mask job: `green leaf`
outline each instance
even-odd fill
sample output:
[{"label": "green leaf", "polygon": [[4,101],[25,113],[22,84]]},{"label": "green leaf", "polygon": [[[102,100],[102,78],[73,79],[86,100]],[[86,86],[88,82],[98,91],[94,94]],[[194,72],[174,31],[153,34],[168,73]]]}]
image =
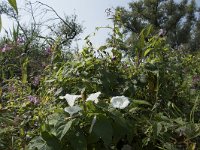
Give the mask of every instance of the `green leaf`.
[{"label": "green leaf", "polygon": [[145,36],[144,35],[145,29],[143,29],[140,34],[138,44],[138,48],[141,49],[144,47],[145,43]]},{"label": "green leaf", "polygon": [[133,103],[139,105],[147,105],[152,106],[149,102],[142,100],[133,100]]},{"label": "green leaf", "polygon": [[55,96],[59,95],[63,90],[62,86],[61,88],[57,89],[57,90],[54,95]]},{"label": "green leaf", "polygon": [[49,122],[48,122],[50,126],[53,125],[51,126],[56,126],[57,123],[61,117],[64,118],[58,113],[53,113],[53,114],[48,116],[48,118]]},{"label": "green leaf", "polygon": [[105,50],[109,47],[106,45],[102,45],[104,46],[100,46],[98,50],[101,51]]},{"label": "green leaf", "polygon": [[144,53],[144,57],[145,56],[150,53],[153,49],[154,48],[147,48]]},{"label": "green leaf", "polygon": [[159,135],[161,132],[162,128],[162,124],[159,122],[155,124],[154,127],[154,131],[155,129],[154,133],[155,137],[159,136]]},{"label": "green leaf", "polygon": [[47,148],[47,146],[44,140],[39,136],[37,137],[36,137],[30,141],[29,146],[28,144],[28,149],[33,150],[37,149],[38,150],[46,150]]},{"label": "green leaf", "polygon": [[45,143],[47,144],[47,148],[48,147],[52,150],[60,149],[60,147],[59,140],[52,134],[46,131],[45,131],[41,133],[43,140],[45,140]]},{"label": "green leaf", "polygon": [[67,122],[58,122],[59,127],[56,129],[56,133],[58,133],[55,135],[58,135],[60,140],[64,139],[63,138],[69,130],[72,124],[75,119],[71,120],[66,123]]},{"label": "green leaf", "polygon": [[90,144],[97,143],[99,139],[98,138],[92,131],[87,137],[87,143]]},{"label": "green leaf", "polygon": [[57,79],[49,79],[51,80],[46,80],[45,83],[51,83],[55,81]]},{"label": "green leaf", "polygon": [[13,8],[17,13],[18,15],[18,10],[16,0],[8,0],[8,1]]},{"label": "green leaf", "polygon": [[87,150],[87,142],[83,133],[81,132],[80,132],[74,131],[76,132],[72,132],[74,133],[70,135],[70,143],[72,146],[74,150]]},{"label": "green leaf", "polygon": [[97,119],[96,123],[94,124],[93,131],[91,131],[95,133],[94,134],[103,140],[105,145],[108,145],[112,142],[113,130],[111,123],[105,116],[98,116]]},{"label": "green leaf", "polygon": [[27,57],[24,61],[22,65],[21,71],[22,73],[22,83],[27,83],[28,74],[27,70],[28,68],[29,58]]},{"label": "green leaf", "polygon": [[18,25],[16,29],[14,25],[13,26],[13,30],[12,34],[13,34],[14,41],[18,41],[17,40],[19,33],[19,27]]},{"label": "green leaf", "polygon": [[145,30],[145,37],[149,36],[149,35],[152,31],[153,30],[153,26],[152,25],[148,25]]},{"label": "green leaf", "polygon": [[[50,135],[46,132],[47,133],[42,133],[47,135],[43,135],[48,141],[46,141],[41,137],[40,136],[36,137],[30,141],[29,146],[28,144],[28,149],[33,150],[55,150],[60,149],[60,146],[57,139],[55,140],[54,141],[55,137],[53,140],[52,136],[48,136]],[[49,138],[52,140],[48,140]]]},{"label": "green leaf", "polygon": [[174,144],[166,142],[167,143],[163,143],[165,144],[163,145],[165,150],[177,150],[177,149]]},{"label": "green leaf", "polygon": [[109,116],[112,118],[113,122],[112,121],[113,129],[113,136],[112,138],[114,143],[116,143],[119,141],[117,140],[123,139],[126,135],[126,139],[130,142],[132,141],[133,137],[133,132],[132,134],[133,130],[132,131],[133,127],[133,124],[131,123],[122,116],[124,115],[120,112],[115,110],[115,111],[112,112],[112,115]]},{"label": "green leaf", "polygon": [[118,124],[115,124],[113,127],[114,132],[113,141],[113,142],[117,144],[119,141],[119,140],[124,138],[126,134],[126,130],[124,133],[123,128],[120,128],[122,127]]},{"label": "green leaf", "polygon": [[196,138],[200,136],[200,127],[198,123],[190,123],[186,125],[185,128],[185,134],[188,140]]}]

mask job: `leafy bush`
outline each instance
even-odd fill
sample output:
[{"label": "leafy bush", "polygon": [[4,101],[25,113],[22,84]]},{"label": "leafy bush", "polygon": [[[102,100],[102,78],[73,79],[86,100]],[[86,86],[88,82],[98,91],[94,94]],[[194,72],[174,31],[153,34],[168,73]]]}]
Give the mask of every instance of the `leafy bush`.
[{"label": "leafy bush", "polygon": [[[200,68],[199,53],[193,54],[188,54],[181,50],[175,51],[167,45],[165,37],[160,37],[152,33],[152,27],[149,26],[142,30],[138,38],[133,41],[134,48],[132,52],[128,53],[124,53],[124,47],[127,47],[124,37],[119,28],[116,24],[112,29],[113,33],[112,37],[108,42],[97,49],[93,47],[88,38],[86,40],[87,45],[80,52],[72,53],[62,51],[63,46],[56,42],[51,45],[51,54],[45,59],[46,53],[40,47],[40,42],[31,41],[30,53],[23,54],[24,43],[18,43],[14,40],[8,39],[1,42],[2,48],[0,52],[1,67],[0,104],[0,149],[36,149],[40,150],[57,149],[61,150],[70,149],[123,149],[137,149],[155,150],[159,149],[172,150],[184,149],[193,150],[198,149],[200,141],[199,136],[200,132],[199,115]],[[36,62],[45,62],[44,66]],[[48,44],[43,45],[48,48]]]}]

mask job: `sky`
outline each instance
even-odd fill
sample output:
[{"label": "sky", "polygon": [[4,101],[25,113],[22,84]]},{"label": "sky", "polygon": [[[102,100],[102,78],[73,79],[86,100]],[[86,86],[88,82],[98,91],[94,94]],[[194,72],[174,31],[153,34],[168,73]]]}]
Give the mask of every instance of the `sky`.
[{"label": "sky", "polygon": [[[118,6],[122,6],[128,8],[128,3],[133,1],[135,0],[38,0],[40,1],[47,4],[52,7],[57,11],[60,16],[64,16],[64,14],[69,15],[69,16],[75,14],[77,15],[77,21],[83,26],[84,30],[82,34],[80,36],[81,41],[78,41],[79,48],[81,48],[84,46],[85,42],[83,39],[90,34],[94,33],[96,27],[108,26],[108,25],[112,26],[112,21],[108,19],[108,18],[105,11],[107,8],[114,8]],[[109,30],[107,29],[102,29],[95,33],[97,34],[92,38],[91,39],[92,43],[97,47],[103,44],[108,36]],[[12,27],[12,24],[9,19],[4,16],[2,17],[3,23],[3,27],[8,28],[8,27]],[[24,7],[25,1],[26,0],[17,0],[18,6],[19,7]],[[200,0],[196,0],[197,3],[200,3]],[[31,2],[35,2],[35,0],[30,0]],[[177,0],[175,1],[179,1],[181,0]],[[2,0],[0,0],[1,3]]]},{"label": "sky", "polygon": [[[95,32],[95,28],[105,26],[112,25],[112,21],[108,19],[108,18],[105,11],[107,8],[114,8],[118,6],[123,6],[127,8],[128,8],[128,3],[132,1],[133,0],[38,0],[40,1],[47,4],[52,7],[57,11],[60,16],[64,16],[64,14],[69,15],[77,14],[77,21],[83,26],[84,30],[80,37],[81,40],[78,42],[79,48],[82,48],[85,43],[85,41],[83,40],[86,36]],[[103,44],[108,36],[109,29],[102,29],[95,33],[97,34],[91,40],[93,44],[97,47]],[[3,27],[7,28],[8,26],[12,27],[12,24],[9,19],[5,18],[5,16],[2,18],[3,22]],[[17,0],[18,6],[19,7],[23,7],[24,5],[24,0]],[[31,0],[32,3],[36,0]]]}]

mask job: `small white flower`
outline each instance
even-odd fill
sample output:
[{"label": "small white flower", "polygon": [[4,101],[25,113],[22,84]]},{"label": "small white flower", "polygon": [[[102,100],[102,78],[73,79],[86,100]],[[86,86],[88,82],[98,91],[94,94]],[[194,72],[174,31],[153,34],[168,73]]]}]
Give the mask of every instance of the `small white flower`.
[{"label": "small white flower", "polygon": [[129,102],[130,103],[127,97],[123,96],[115,96],[117,97],[112,97],[111,102],[110,100],[112,107],[116,108],[123,109],[128,106]]},{"label": "small white flower", "polygon": [[64,108],[64,111],[70,114],[70,116],[71,116],[76,113],[77,113],[83,109],[81,108],[77,105],[76,106],[68,107]]},{"label": "small white flower", "polygon": [[146,76],[143,74],[141,74],[140,77],[140,79],[139,79],[141,83],[146,83]]},{"label": "small white flower", "polygon": [[99,99],[98,101],[98,98],[101,93],[102,92],[98,92],[90,94],[86,100],[87,101],[95,101],[93,102],[98,103]]},{"label": "small white flower", "polygon": [[61,96],[58,98],[62,99],[66,99],[67,103],[68,101],[69,106],[72,106],[70,107],[74,106],[75,102],[78,98],[81,98],[81,95],[74,95],[66,94],[65,96]]},{"label": "small white flower", "polygon": [[89,133],[91,133],[94,125],[96,122],[96,115],[95,115],[92,121],[89,131]]}]

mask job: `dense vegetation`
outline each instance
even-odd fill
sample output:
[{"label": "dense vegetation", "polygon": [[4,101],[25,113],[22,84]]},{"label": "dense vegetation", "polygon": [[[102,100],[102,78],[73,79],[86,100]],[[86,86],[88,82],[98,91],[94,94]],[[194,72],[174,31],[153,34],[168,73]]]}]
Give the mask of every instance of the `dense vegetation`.
[{"label": "dense vegetation", "polygon": [[200,27],[199,8],[194,0],[180,0],[178,4],[175,0],[139,0],[141,1],[130,2],[128,10],[122,7],[116,8],[121,12],[118,18],[115,22],[120,25],[123,29],[123,33],[128,33],[129,40],[127,41],[130,45],[132,41],[136,36],[136,34],[139,34],[144,27],[148,25],[153,25],[156,30],[154,31],[162,36],[166,36],[166,41],[172,48],[176,49],[185,47],[184,48],[190,51],[195,51],[199,50],[199,40],[200,32],[199,34]]},{"label": "dense vegetation", "polygon": [[[132,39],[124,33],[126,29],[121,18],[124,12],[119,8],[115,10],[114,14],[108,10],[114,23],[114,27],[110,27],[112,34],[105,44],[96,49],[90,41],[90,37],[86,37],[86,45],[82,50],[74,51],[70,46],[72,41],[82,32],[82,28],[76,21],[76,16],[61,18],[53,8],[40,2],[28,4],[32,19],[31,26],[22,25],[16,12],[17,8],[14,4],[15,11],[8,5],[1,5],[0,10],[16,21],[16,25],[0,42],[0,149],[7,150],[29,149],[34,150],[69,150],[73,149],[82,150],[101,150],[106,149],[121,150],[155,150],[159,149],[166,150],[193,150],[200,149],[200,124],[199,120],[200,114],[200,55],[199,50],[191,51],[184,47],[174,48],[169,42],[168,34],[162,36],[158,33],[158,29],[152,24],[146,24]],[[44,36],[40,30],[47,26],[36,22],[34,15],[34,6],[50,9],[53,14],[59,19],[57,23],[48,18],[52,24],[48,23],[48,29],[52,29]],[[58,28],[55,28],[55,24],[59,24]],[[12,5],[14,1],[10,1]]]}]

